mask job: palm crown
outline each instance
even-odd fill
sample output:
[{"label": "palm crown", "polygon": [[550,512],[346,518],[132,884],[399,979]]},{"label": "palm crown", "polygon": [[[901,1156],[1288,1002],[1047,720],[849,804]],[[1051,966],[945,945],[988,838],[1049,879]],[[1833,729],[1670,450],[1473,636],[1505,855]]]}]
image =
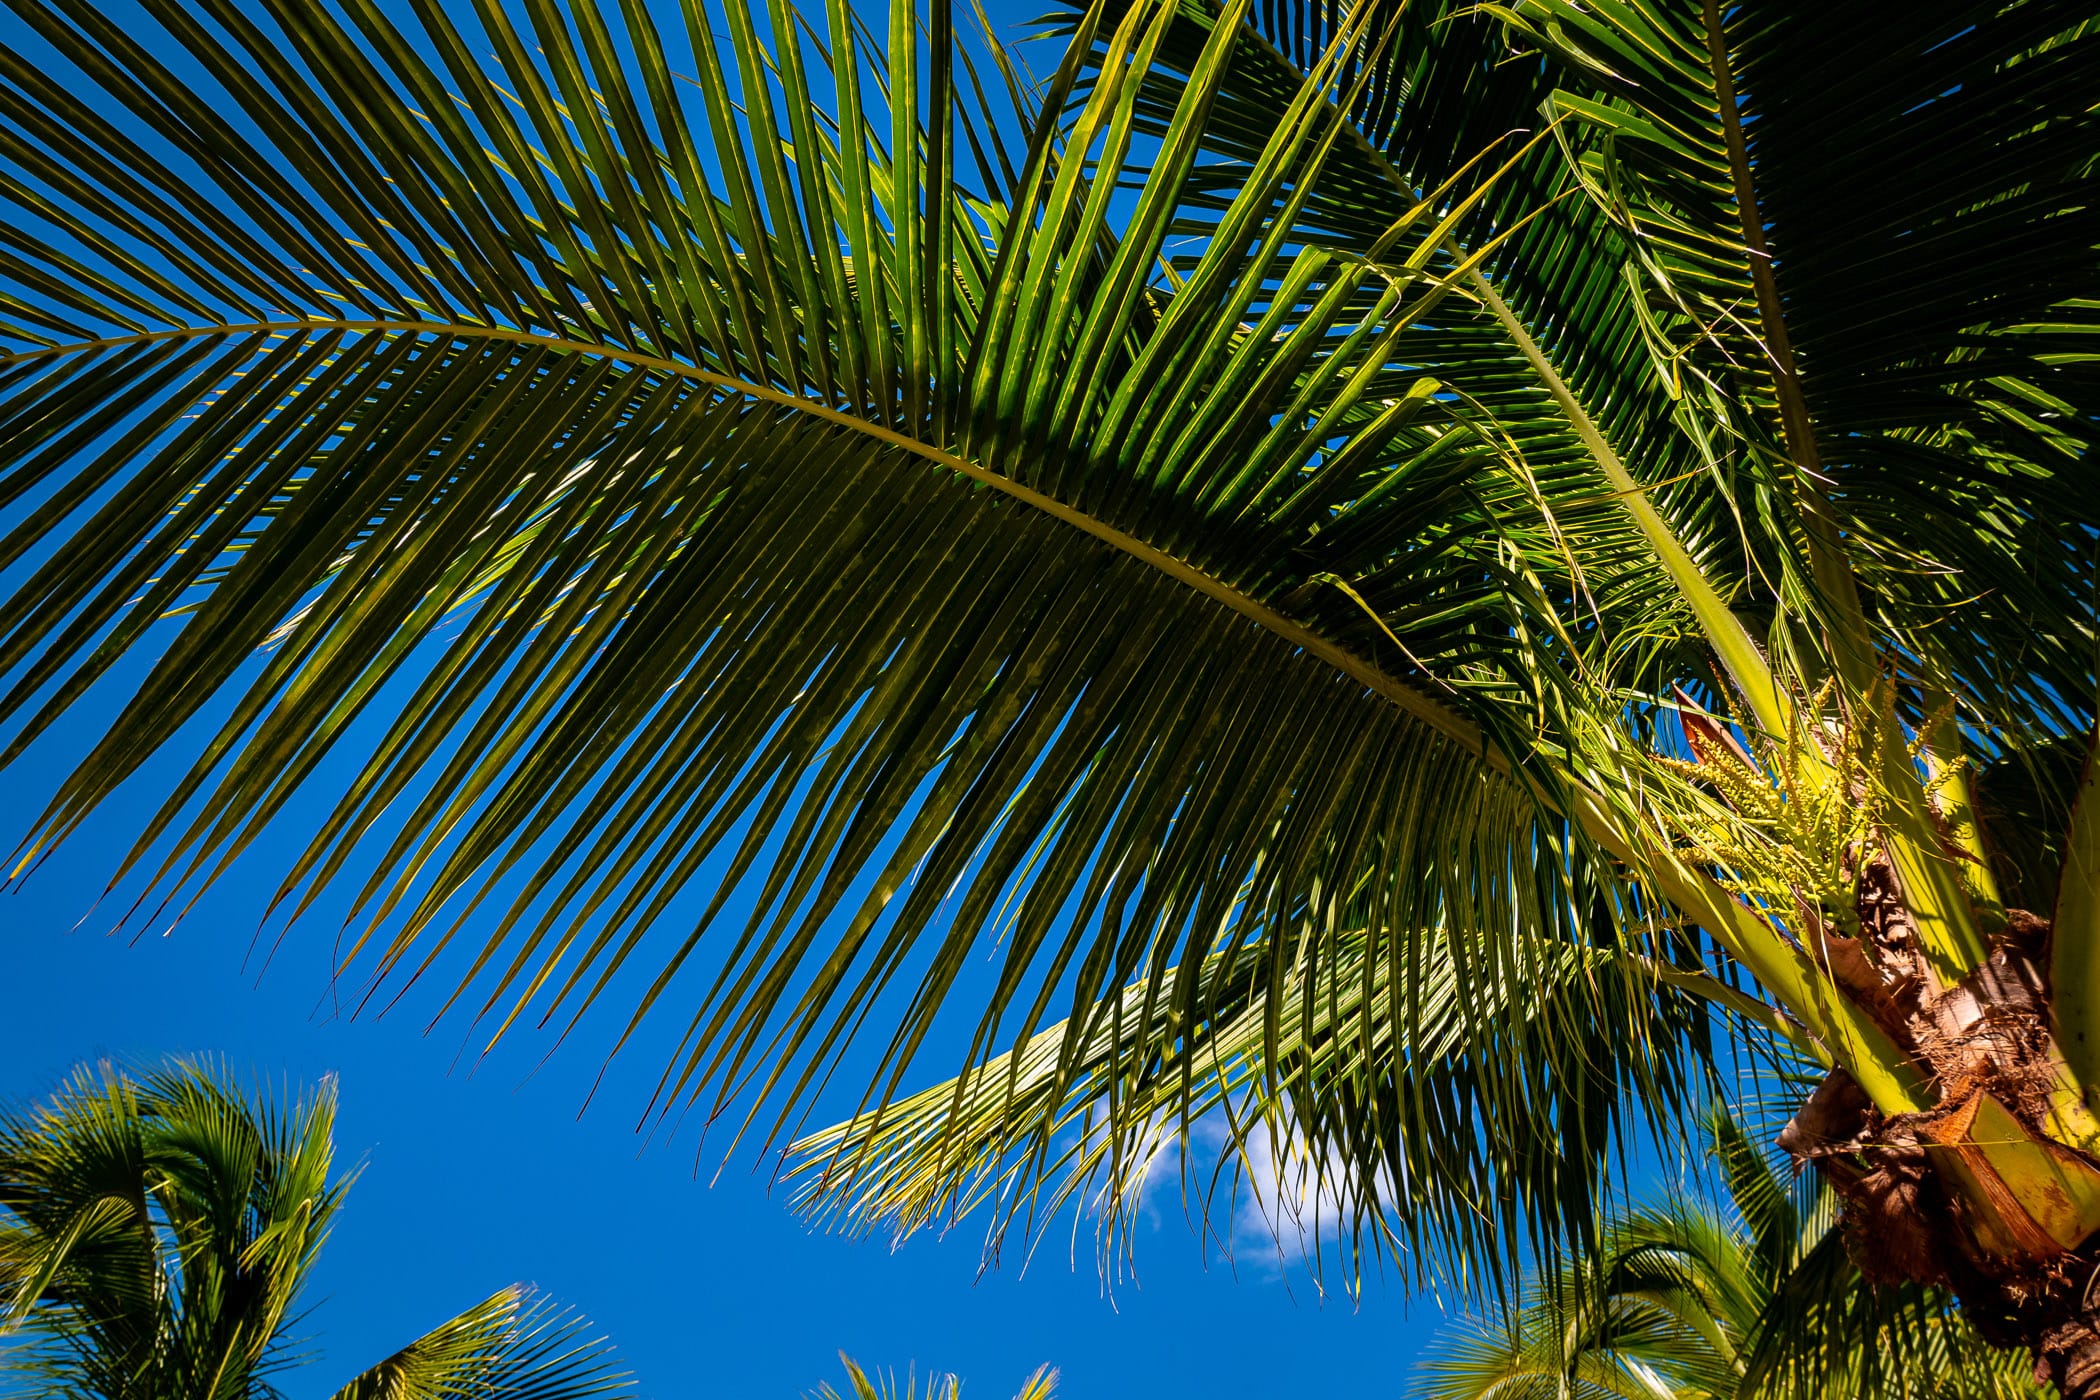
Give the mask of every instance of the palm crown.
[{"label": "palm crown", "polygon": [[[930,1373],[922,1384],[916,1375],[908,1373],[900,1392],[894,1374],[870,1374],[842,1353],[841,1359],[846,1372],[848,1390],[843,1394],[826,1382],[804,1400],[923,1400],[959,1400],[962,1387],[960,1379],[952,1375]],[[1057,1372],[1047,1367],[1041,1367],[1025,1380],[1014,1400],[1054,1400]]]},{"label": "palm crown", "polygon": [[[277,1396],[276,1379],[300,1358],[290,1329],[311,1270],[350,1182],[333,1174],[333,1084],[282,1105],[242,1093],[223,1070],[176,1061],[148,1074],[83,1071],[44,1104],[0,1119],[0,1394],[84,1400],[239,1400]],[[603,1342],[584,1336],[582,1320],[531,1302],[528,1291],[513,1286],[445,1322],[335,1390],[332,1400],[436,1400],[470,1394],[494,1400],[588,1400],[627,1389]]]},{"label": "palm crown", "polygon": [[[153,651],[142,681],[37,822],[22,858],[63,838],[165,746],[195,755],[124,863],[181,908],[308,790],[323,812],[271,904],[292,919],[339,886],[364,966],[403,979],[469,939],[447,981],[493,1021],[578,1016],[628,969],[648,982],[625,1030],[669,1005],[689,1019],[661,1092],[788,1130],[871,1016],[892,1029],[859,1116],[803,1145],[812,1206],[909,1226],[989,1198],[1007,1220],[1092,1188],[1117,1201],[1198,1110],[1224,1111],[1236,1147],[1273,1135],[1331,1180],[1353,1253],[1397,1241],[1476,1280],[1589,1229],[1628,1100],[1666,1119],[1692,1102],[1715,1037],[1792,1040],[1836,1072],[1795,1144],[1868,1197],[1895,1172],[1985,1222],[1912,1272],[2010,1287],[2100,1226],[2088,882],[2067,879],[2054,928],[2007,914],[1967,768],[2085,732],[2090,711],[2096,54],[2084,5],[1357,4],[1100,3],[1065,16],[1062,60],[1040,84],[936,5],[895,0],[879,34],[852,7],[477,4],[472,24],[425,0],[406,26],[368,2],[148,0],[153,41],[80,0],[10,0],[33,36],[3,54],[8,194],[3,559],[21,580],[0,612],[9,762],[132,653]],[[1001,936],[961,1079],[900,1100],[901,1080],[993,931]],[[2002,1294],[2021,1338],[2070,1323]],[[2078,872],[2100,820],[2053,833]],[[1985,1035],[1959,995],[2027,1029]],[[742,888],[750,917],[710,934]]]},{"label": "palm crown", "polygon": [[1834,1192],[1813,1177],[1788,1182],[1731,1117],[1715,1112],[1705,1135],[1727,1197],[1715,1201],[1677,1187],[1612,1221],[1593,1257],[1528,1281],[1519,1305],[1498,1316],[1462,1321],[1440,1334],[1421,1361],[1411,1392],[1419,1400],[1469,1400],[1592,1397],[1596,1400],[1687,1400],[1783,1395],[2017,1400],[2046,1394],[2024,1356],[1986,1346],[1939,1291],[1874,1288],[1848,1257]]}]

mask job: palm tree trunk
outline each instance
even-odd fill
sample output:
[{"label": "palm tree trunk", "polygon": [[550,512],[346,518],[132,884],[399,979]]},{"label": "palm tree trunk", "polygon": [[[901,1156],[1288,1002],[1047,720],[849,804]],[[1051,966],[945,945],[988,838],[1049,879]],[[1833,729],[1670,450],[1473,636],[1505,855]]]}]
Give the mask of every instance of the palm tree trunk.
[{"label": "palm tree trunk", "polygon": [[2100,1167],[2065,1139],[2082,1139],[2049,1025],[2049,923],[2024,911],[2011,911],[1984,964],[1953,987],[1940,986],[1923,954],[1892,870],[1879,862],[1861,873],[1860,939],[1825,932],[1815,952],[1842,987],[1910,1054],[1937,1089],[1938,1103],[1928,1112],[1891,1114],[1878,1110],[1848,1072],[1835,1069],[1782,1133],[1779,1144],[1823,1173],[1845,1202],[1844,1224],[1855,1260],[1870,1279],[1951,1287],[1981,1335],[1996,1345],[2024,1347],[2035,1356],[2037,1379],[2052,1380],[2069,1400],[2100,1396]]},{"label": "palm tree trunk", "polygon": [[2068,1400],[2080,1400],[2100,1393],[2100,1325],[2088,1311],[2047,1331],[2038,1352],[2036,1379],[2052,1382]]}]

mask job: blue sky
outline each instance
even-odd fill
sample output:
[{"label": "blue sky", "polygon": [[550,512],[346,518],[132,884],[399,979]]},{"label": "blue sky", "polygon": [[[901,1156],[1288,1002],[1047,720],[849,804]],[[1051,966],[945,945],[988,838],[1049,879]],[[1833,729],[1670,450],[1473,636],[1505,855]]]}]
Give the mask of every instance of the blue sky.
[{"label": "blue sky", "polygon": [[[426,1026],[436,1000],[421,989],[386,1016],[339,1014],[329,995],[330,938],[325,917],[297,929],[265,969],[250,942],[283,852],[267,842],[170,932],[137,922],[108,937],[118,906],[97,907],[96,893],[141,820],[158,766],[0,903],[0,955],[8,972],[10,1014],[0,1018],[0,1096],[41,1094],[77,1064],[104,1056],[146,1061],[168,1053],[219,1054],[250,1074],[308,1082],[335,1073],[341,1084],[340,1158],[364,1169],[324,1260],[307,1332],[322,1363],[287,1381],[293,1400],[322,1396],[353,1372],[501,1285],[522,1279],[590,1315],[615,1341],[648,1395],[792,1397],[837,1374],[840,1349],[873,1366],[958,1371],[977,1400],[1008,1396],[1038,1363],[1060,1366],[1071,1399],[1141,1395],[1267,1396],[1282,1391],[1395,1394],[1438,1318],[1437,1307],[1373,1279],[1361,1302],[1322,1296],[1300,1268],[1279,1268],[1272,1246],[1243,1234],[1238,1268],[1203,1249],[1168,1193],[1138,1242],[1138,1273],[1106,1296],[1087,1235],[1053,1235],[1025,1273],[1014,1259],[980,1280],[977,1232],[914,1240],[901,1249],[811,1231],[741,1153],[711,1186],[720,1151],[699,1152],[689,1133],[646,1141],[634,1128],[663,1059],[646,1036],[613,1064],[582,1117],[615,1027],[598,1018],[542,1067],[550,1038],[523,1032],[482,1061],[462,1019]],[[110,713],[123,674],[7,773],[3,811],[19,831]],[[279,823],[284,844],[316,815],[311,805]]]},{"label": "blue sky", "polygon": [[[839,1349],[870,1365],[954,1369],[977,1400],[1004,1400],[1037,1363],[1060,1366],[1067,1398],[1201,1394],[1226,1400],[1302,1390],[1395,1395],[1437,1318],[1436,1307],[1373,1280],[1361,1301],[1320,1299],[1301,1268],[1282,1269],[1261,1239],[1244,1240],[1238,1270],[1204,1253],[1170,1198],[1139,1242],[1138,1275],[1106,1297],[1084,1233],[1074,1265],[1067,1233],[1048,1240],[1025,1272],[1011,1262],[979,1281],[977,1234],[915,1239],[901,1248],[810,1231],[742,1155],[710,1186],[718,1152],[699,1160],[687,1136],[646,1144],[633,1127],[659,1064],[643,1049],[619,1059],[588,1112],[577,1115],[602,1063],[602,1045],[583,1037],[535,1072],[546,1042],[523,1036],[477,1064],[457,1020],[428,1033],[412,1002],[379,1019],[337,1017],[326,1004],[328,939],[317,929],[295,933],[263,976],[247,955],[269,871],[267,854],[210,895],[172,934],[106,935],[107,909],[76,930],[138,812],[107,812],[0,904],[10,1010],[0,1021],[0,1096],[41,1094],[74,1065],[103,1056],[146,1060],[166,1053],[219,1054],[250,1072],[305,1081],[340,1076],[339,1158],[365,1166],[323,1262],[308,1332],[322,1361],[288,1385],[294,1400],[319,1399],[353,1372],[498,1286],[522,1279],[589,1313],[615,1341],[650,1396],[795,1396],[836,1373]],[[12,814],[59,777],[57,755],[92,721],[85,716],[8,777]]]}]

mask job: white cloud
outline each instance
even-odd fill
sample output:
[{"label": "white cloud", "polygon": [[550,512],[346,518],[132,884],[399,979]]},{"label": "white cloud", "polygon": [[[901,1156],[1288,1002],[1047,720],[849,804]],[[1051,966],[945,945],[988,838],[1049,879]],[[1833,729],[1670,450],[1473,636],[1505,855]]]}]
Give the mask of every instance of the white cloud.
[{"label": "white cloud", "polygon": [[[1088,1214],[1103,1230],[1101,1263],[1114,1281],[1130,1274],[1131,1231],[1140,1224],[1149,1235],[1175,1227],[1174,1216],[1202,1233],[1206,1250],[1214,1250],[1236,1270],[1245,1268],[1273,1280],[1301,1270],[1324,1296],[1324,1273],[1356,1212],[1354,1168],[1330,1151],[1319,1158],[1291,1125],[1232,1119],[1216,1110],[1192,1123],[1185,1144],[1174,1125],[1155,1120],[1145,1136],[1145,1157],[1117,1211],[1102,1193],[1090,1200]],[[1375,1192],[1381,1200],[1391,1197],[1382,1173]]]}]

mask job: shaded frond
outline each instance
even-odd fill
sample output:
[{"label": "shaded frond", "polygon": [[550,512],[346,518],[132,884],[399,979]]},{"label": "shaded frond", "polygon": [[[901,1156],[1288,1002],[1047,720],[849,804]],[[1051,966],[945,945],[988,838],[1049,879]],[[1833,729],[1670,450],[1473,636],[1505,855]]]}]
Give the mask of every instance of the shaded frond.
[{"label": "shaded frond", "polygon": [[1586,187],[1627,235],[1629,269],[1650,320],[1683,341],[1686,371],[1742,386],[1731,400],[1766,416],[1763,432],[1737,413],[1746,447],[1783,458],[1813,537],[1819,511],[1846,533],[1844,568],[1856,575],[1873,621],[1929,667],[1946,669],[1972,714],[2026,742],[2084,729],[2092,686],[2087,549],[2097,506],[2083,464],[2100,429],[2100,379],[2091,371],[2100,342],[2100,160],[2090,94],[2100,78],[2100,41],[2087,6],[2038,0],[2001,6],[1952,1],[1886,10],[1843,7],[1614,6],[1603,14],[1549,0],[1489,7],[1563,67],[1549,110],[1573,119]]},{"label": "shaded frond", "polygon": [[1678,1190],[1611,1223],[1592,1257],[1533,1278],[1520,1303],[1499,1317],[1463,1320],[1438,1339],[1424,1357],[1412,1393],[1426,1400],[1488,1400],[1489,1396],[1619,1397],[1623,1400],[1772,1400],[1835,1395],[1941,1400],[1967,1396],[2035,1400],[2050,1391],[2034,1380],[2029,1356],[1985,1343],[1943,1290],[1870,1285],[1848,1256],[1833,1194],[1816,1178],[1784,1186],[1734,1119],[1716,1108],[1707,1124],[1728,1204],[1710,1203]]}]

